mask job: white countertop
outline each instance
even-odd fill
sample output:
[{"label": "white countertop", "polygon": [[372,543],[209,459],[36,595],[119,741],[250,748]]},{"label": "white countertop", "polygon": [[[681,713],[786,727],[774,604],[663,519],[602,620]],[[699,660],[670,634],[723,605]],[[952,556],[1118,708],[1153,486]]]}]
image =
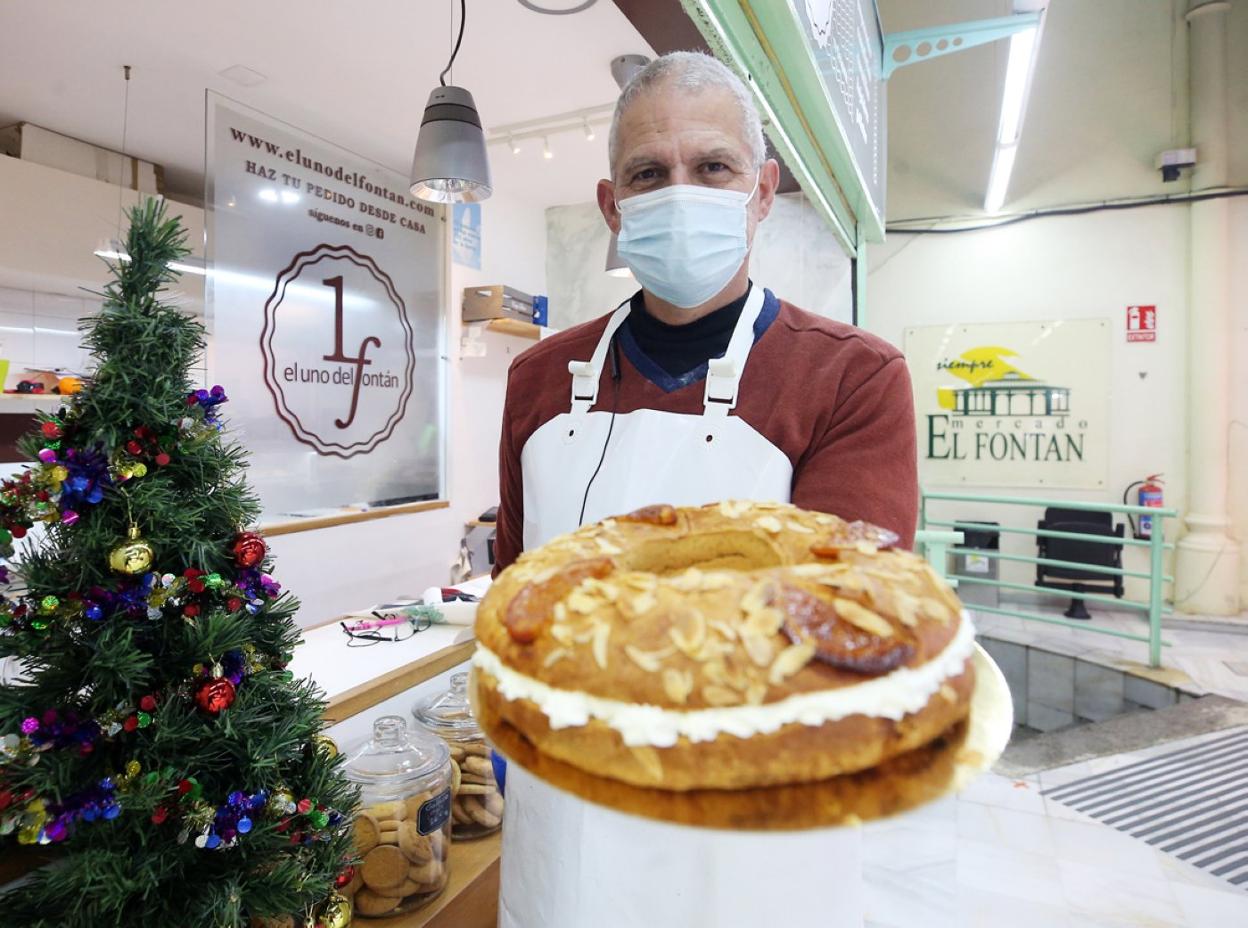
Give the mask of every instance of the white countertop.
[{"label": "white countertop", "polygon": [[289,668],[297,678],[309,676],[325,691],[327,699],[333,699],[361,685],[450,646],[473,638],[472,617],[475,613],[475,604],[452,603],[443,608],[447,618],[458,624],[437,624],[401,642],[379,642],[366,647],[347,647],[348,638],[337,622],[304,631],[304,642],[297,647]]}]

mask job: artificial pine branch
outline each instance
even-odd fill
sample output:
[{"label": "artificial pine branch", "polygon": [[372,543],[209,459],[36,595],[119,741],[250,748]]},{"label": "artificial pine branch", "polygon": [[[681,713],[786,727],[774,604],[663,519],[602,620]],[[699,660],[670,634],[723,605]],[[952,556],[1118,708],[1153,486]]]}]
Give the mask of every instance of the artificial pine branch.
[{"label": "artificial pine branch", "polygon": [[[3,924],[15,928],[100,928],[141,924],[241,928],[252,917],[305,912],[328,895],[351,847],[345,827],[358,799],[338,764],[314,744],[324,705],[318,689],[284,671],[300,635],[292,620],[298,604],[268,577],[269,559],[247,568],[233,545],[259,514],[258,500],[245,483],[245,451],[222,435],[213,410],[221,399],[194,393],[189,371],[203,350],[204,327],[165,299],[162,292],[178,277],[168,264],[186,256],[185,232],[157,200],[148,200],[131,211],[125,261],[113,264],[101,314],[85,324],[84,339],[97,366],[81,392],[20,443],[25,454],[39,460],[26,477],[0,487],[0,542],[36,522],[46,525],[43,540],[30,544],[0,609],[0,653],[23,660],[23,680],[0,688],[0,833],[5,844],[57,843],[64,853],[0,899]],[[117,574],[108,561],[133,524],[151,545],[155,560],[144,574]],[[216,703],[197,698],[204,683],[238,680]]]}]

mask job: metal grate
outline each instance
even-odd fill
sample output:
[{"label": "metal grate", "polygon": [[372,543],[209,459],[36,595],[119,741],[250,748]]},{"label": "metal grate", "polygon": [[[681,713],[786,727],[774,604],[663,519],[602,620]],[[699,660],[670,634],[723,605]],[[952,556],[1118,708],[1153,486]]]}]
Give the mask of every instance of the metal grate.
[{"label": "metal grate", "polygon": [[1047,790],[1042,794],[1142,840],[1248,891],[1248,727],[1238,727],[1217,738]]}]

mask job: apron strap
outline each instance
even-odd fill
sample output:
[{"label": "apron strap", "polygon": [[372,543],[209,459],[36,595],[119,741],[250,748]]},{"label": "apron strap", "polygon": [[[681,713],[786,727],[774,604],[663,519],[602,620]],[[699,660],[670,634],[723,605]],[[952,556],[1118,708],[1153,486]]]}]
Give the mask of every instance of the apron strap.
[{"label": "apron strap", "polygon": [[611,342],[616,332],[626,319],[630,311],[629,301],[625,301],[611,316],[590,361],[571,361],[568,365],[569,372],[572,376],[571,401],[571,415],[585,415],[597,401],[601,374]]},{"label": "apron strap", "polygon": [[737,403],[740,380],[750,351],[754,343],[754,326],[764,306],[764,288],[754,284],[733,332],[724,357],[709,360],[704,395],[704,415],[709,418],[724,419]]}]

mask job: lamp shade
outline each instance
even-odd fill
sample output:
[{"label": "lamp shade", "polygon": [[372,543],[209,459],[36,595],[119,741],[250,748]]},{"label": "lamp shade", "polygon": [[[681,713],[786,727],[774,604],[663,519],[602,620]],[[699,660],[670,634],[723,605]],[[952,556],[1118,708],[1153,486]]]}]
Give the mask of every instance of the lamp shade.
[{"label": "lamp shade", "polygon": [[614,277],[626,278],[632,276],[631,270],[618,254],[618,239],[616,233],[611,233],[605,268],[607,274]]},{"label": "lamp shade", "polygon": [[434,202],[476,202],[487,198],[493,193],[484,136],[472,95],[464,88],[453,86],[439,86],[431,93],[425,109],[412,163],[410,192],[417,198]]}]

